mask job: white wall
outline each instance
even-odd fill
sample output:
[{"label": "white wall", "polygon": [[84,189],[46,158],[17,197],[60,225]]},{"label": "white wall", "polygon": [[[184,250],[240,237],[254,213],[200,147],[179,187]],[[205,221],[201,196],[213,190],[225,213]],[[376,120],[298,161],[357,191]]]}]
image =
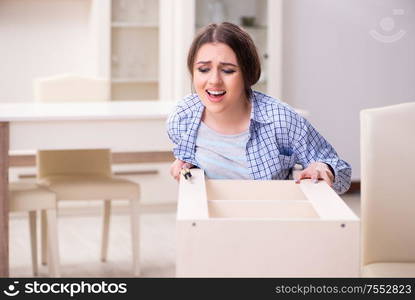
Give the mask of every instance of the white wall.
[{"label": "white wall", "polygon": [[[283,100],[295,107],[305,109],[311,113],[309,119],[315,126],[332,144],[343,158],[352,164],[353,170],[352,177],[355,181],[360,178],[359,131],[359,110],[366,108],[395,104],[404,102],[415,101],[415,1],[409,0],[290,0],[284,2],[284,11],[283,78]],[[369,34],[372,29],[386,36],[392,36],[402,30],[406,31],[403,37],[395,42],[387,43],[375,39]]]},{"label": "white wall", "polygon": [[1,61],[0,84],[0,101],[33,101],[32,81],[34,78],[69,72],[77,73],[81,75],[93,75],[97,73],[97,40],[91,25],[92,0],[0,0],[0,57]]}]

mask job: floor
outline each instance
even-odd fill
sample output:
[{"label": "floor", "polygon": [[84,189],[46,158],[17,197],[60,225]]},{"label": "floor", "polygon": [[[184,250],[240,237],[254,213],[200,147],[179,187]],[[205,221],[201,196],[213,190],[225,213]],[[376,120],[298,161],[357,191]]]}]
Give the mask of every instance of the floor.
[{"label": "floor", "polygon": [[[99,260],[101,223],[99,211],[92,209],[88,212],[76,213],[72,210],[60,211],[58,218],[61,267],[62,277],[131,277],[131,260],[130,225],[127,212],[121,208],[115,208],[111,221],[110,232],[110,246],[108,256],[108,261],[104,263]],[[175,217],[176,205],[170,204],[166,205],[148,206],[144,208],[141,218],[141,273],[141,277],[175,277]],[[10,215],[10,277],[32,277],[28,221],[24,214]],[[360,211],[360,194],[348,194],[341,197],[359,217]],[[41,265],[39,269],[40,277],[48,276],[47,267]]]}]

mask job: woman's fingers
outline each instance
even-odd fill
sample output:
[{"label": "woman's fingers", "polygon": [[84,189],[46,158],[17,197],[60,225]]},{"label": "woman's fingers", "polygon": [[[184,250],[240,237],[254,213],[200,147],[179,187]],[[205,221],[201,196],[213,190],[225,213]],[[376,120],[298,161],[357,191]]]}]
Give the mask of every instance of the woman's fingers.
[{"label": "woman's fingers", "polygon": [[298,178],[294,181],[299,184],[302,179],[310,179],[315,183],[317,183],[319,178],[321,178],[320,173],[318,170],[309,170],[305,169],[300,173]]},{"label": "woman's fingers", "polygon": [[178,178],[178,173],[179,171],[177,170],[180,170],[177,165],[178,164],[174,164],[174,162],[170,168],[170,174],[173,178],[177,180]]},{"label": "woman's fingers", "polygon": [[180,171],[182,167],[185,163],[185,162],[178,159],[176,159],[172,164],[170,167],[170,174],[175,180],[179,180]]},{"label": "woman's fingers", "polygon": [[301,179],[306,179],[311,178],[310,171],[307,169],[305,169],[298,174],[298,178],[294,181],[297,183],[300,183]]},{"label": "woman's fingers", "polygon": [[312,173],[311,179],[313,183],[317,183],[319,178],[320,174],[318,170],[316,170],[313,172]]},{"label": "woman's fingers", "polygon": [[179,180],[179,173],[178,168],[176,165],[175,167],[172,175],[175,180]]},{"label": "woman's fingers", "polygon": [[177,166],[176,166],[174,179],[175,178],[178,182],[180,178],[180,172],[183,166],[183,164],[181,164]]},{"label": "woman's fingers", "polygon": [[183,168],[191,168],[192,166],[192,164],[185,162],[182,167]]},{"label": "woman's fingers", "polygon": [[320,180],[323,180],[332,187],[334,177],[333,176],[333,175],[326,165],[322,163],[316,162],[318,163],[311,163],[307,168],[300,172],[297,179],[295,179],[295,182],[299,184],[302,179],[311,179],[313,183],[317,183],[319,179]]},{"label": "woman's fingers", "polygon": [[328,176],[327,172],[323,172],[321,176],[321,179],[325,181],[329,186],[332,186],[332,182],[333,183],[331,178]]},{"label": "woman's fingers", "polygon": [[323,171],[322,178],[325,182],[326,181],[329,186],[332,186],[333,185],[334,177],[330,170],[328,170],[324,172]]},{"label": "woman's fingers", "polygon": [[175,177],[175,175],[174,172],[175,174],[174,169],[174,162],[170,167],[170,174],[174,179]]},{"label": "woman's fingers", "polygon": [[189,168],[189,169],[193,167],[193,165],[191,164],[178,159],[176,159],[172,164],[170,167],[170,174],[175,180],[179,181],[182,168]]}]

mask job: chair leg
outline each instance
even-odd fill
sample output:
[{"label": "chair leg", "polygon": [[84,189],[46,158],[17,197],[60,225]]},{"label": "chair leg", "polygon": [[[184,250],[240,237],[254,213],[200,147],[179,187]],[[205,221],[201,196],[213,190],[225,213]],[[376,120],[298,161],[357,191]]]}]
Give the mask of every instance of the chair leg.
[{"label": "chair leg", "polygon": [[37,249],[37,240],[36,215],[36,211],[29,211],[29,223],[30,235],[31,247],[32,263],[33,275],[36,276],[38,275],[38,270]]},{"label": "chair leg", "polygon": [[59,249],[58,240],[57,220],[56,209],[50,209],[46,211],[47,227],[47,240],[48,252],[49,276],[54,277],[60,277]]},{"label": "chair leg", "polygon": [[104,262],[107,260],[108,247],[109,241],[109,229],[111,210],[111,200],[104,200],[103,222],[102,238],[101,249],[101,261]]},{"label": "chair leg", "polygon": [[45,210],[41,210],[41,261],[42,265],[46,265],[47,263],[47,221],[46,212]]},{"label": "chair leg", "polygon": [[130,199],[131,211],[131,225],[132,241],[131,239],[132,245],[133,270],[133,276],[139,276],[140,274],[140,260],[139,262],[140,254],[140,206],[139,199],[132,199],[131,201]]}]

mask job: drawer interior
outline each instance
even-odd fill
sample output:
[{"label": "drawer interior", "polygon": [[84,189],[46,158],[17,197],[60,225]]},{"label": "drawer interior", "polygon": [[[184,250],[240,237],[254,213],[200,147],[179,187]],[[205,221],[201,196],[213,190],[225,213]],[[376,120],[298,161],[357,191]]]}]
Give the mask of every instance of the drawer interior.
[{"label": "drawer interior", "polygon": [[289,219],[318,219],[320,218],[310,202],[306,201],[288,201],[256,200],[209,200],[208,202],[209,218],[266,218]]},{"label": "drawer interior", "polygon": [[295,184],[293,180],[256,181],[229,180],[206,180],[206,186],[207,200],[282,200],[296,200],[307,201],[306,197],[302,191],[299,184]]},{"label": "drawer interior", "polygon": [[251,181],[229,180],[206,180],[206,189],[208,204],[209,218],[262,218],[295,219],[318,219],[319,217],[311,202],[309,202],[298,184],[293,181]]}]

